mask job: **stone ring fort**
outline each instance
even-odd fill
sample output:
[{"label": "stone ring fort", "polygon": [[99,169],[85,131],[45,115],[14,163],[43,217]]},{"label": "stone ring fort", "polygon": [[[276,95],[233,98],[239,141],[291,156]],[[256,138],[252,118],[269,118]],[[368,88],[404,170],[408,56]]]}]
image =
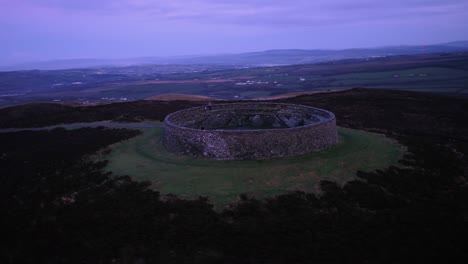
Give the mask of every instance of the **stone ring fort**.
[{"label": "stone ring fort", "polygon": [[257,103],[250,102],[244,103],[216,104],[182,110],[170,114],[165,118],[163,126],[163,144],[169,151],[186,155],[207,157],[218,160],[260,160],[305,154],[326,149],[336,144],[338,140],[335,116],[332,112],[317,108],[300,105],[277,103]]}]

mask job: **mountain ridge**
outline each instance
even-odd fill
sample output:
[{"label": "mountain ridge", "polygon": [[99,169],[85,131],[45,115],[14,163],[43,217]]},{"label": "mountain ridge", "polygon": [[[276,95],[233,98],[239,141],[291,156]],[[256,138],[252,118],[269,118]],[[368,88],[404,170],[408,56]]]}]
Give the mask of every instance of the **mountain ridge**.
[{"label": "mountain ridge", "polygon": [[468,50],[468,41],[454,41],[441,44],[429,45],[408,45],[377,47],[369,48],[327,49],[277,49],[231,54],[203,55],[171,56],[172,57],[154,56],[149,56],[132,58],[116,59],[83,58],[81,59],[64,59],[26,63],[10,66],[0,66],[0,71],[33,70],[47,70],[102,67],[120,67],[138,65],[163,64],[203,64],[210,65],[257,66],[268,66],[289,65],[322,62],[345,59],[353,59],[399,55],[407,55],[455,52]]}]

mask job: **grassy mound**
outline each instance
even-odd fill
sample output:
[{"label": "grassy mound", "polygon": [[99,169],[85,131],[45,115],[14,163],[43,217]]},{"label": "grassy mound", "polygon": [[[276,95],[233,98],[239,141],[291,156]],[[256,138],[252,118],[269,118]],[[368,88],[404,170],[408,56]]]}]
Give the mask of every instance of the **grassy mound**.
[{"label": "grassy mound", "polygon": [[355,174],[357,170],[368,171],[380,169],[396,164],[403,152],[403,148],[392,140],[378,134],[343,128],[339,128],[339,144],[326,151],[303,156],[262,161],[216,161],[177,155],[169,152],[161,145],[161,129],[142,129],[143,134],[127,141],[118,143],[111,147],[112,151],[106,158],[110,161],[107,169],[118,175],[130,175],[136,179],[151,181],[155,189],[164,194],[172,193],[185,198],[195,198],[199,196],[207,196],[215,206],[219,207],[236,201],[240,194],[245,193],[260,198],[286,193],[290,191],[299,190],[310,192],[319,192],[319,181],[324,180],[334,181],[342,184],[356,178]]}]

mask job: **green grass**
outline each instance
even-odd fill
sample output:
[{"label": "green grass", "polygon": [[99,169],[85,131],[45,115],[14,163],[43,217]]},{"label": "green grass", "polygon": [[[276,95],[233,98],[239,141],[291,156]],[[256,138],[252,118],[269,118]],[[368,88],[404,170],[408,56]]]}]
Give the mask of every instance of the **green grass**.
[{"label": "green grass", "polygon": [[324,180],[334,181],[341,185],[348,181],[356,179],[355,175],[357,170],[369,171],[385,168],[391,165],[396,165],[403,152],[403,148],[395,142],[381,135],[352,129],[339,128],[339,144],[326,151],[303,156],[262,161],[216,161],[173,154],[165,150],[161,143],[161,129],[141,129],[145,132],[138,137],[113,145],[111,154],[105,158],[110,160],[107,169],[118,175],[131,175],[134,179],[151,181],[154,188],[164,194],[170,193],[189,199],[207,195],[215,206],[219,208],[237,200],[240,194],[244,193],[260,198],[286,193],[290,191],[299,190],[310,192],[319,192],[319,181]]},{"label": "green grass", "polygon": [[[54,97],[61,98],[65,96],[90,98],[98,99],[104,97],[112,97],[116,98],[125,97],[132,99],[143,99],[154,95],[179,93],[184,94],[205,95],[232,99],[237,95],[247,98],[265,97],[274,94],[301,91],[310,91],[324,89],[361,87],[374,88],[385,88],[452,93],[458,91],[457,89],[466,87],[468,80],[468,71],[459,69],[440,67],[419,67],[411,69],[384,71],[365,71],[359,68],[353,73],[342,74],[336,73],[319,74],[309,70],[301,70],[293,67],[276,69],[272,68],[259,68],[199,73],[181,74],[170,77],[174,79],[204,79],[215,78],[227,79],[238,76],[246,76],[253,77],[250,81],[269,81],[269,84],[257,84],[241,86],[235,84],[243,80],[221,83],[183,83],[139,84],[123,81],[119,84],[98,86],[78,91],[52,91],[47,93],[47,97]],[[304,77],[306,81],[299,81],[300,77]],[[275,86],[275,81],[282,86]],[[394,77],[399,74],[398,78]]]},{"label": "green grass", "polygon": [[[427,82],[440,81],[444,81],[446,86],[448,81],[461,79],[468,80],[468,72],[462,70],[437,67],[420,67],[422,68],[417,68],[405,70],[391,71],[369,72],[363,72],[339,75],[334,75],[333,78],[337,80],[331,83],[334,84],[338,84],[350,86],[357,85],[365,86],[368,85],[372,85],[380,83],[391,84],[400,84],[415,83],[420,85],[424,82],[427,87]],[[399,77],[393,77],[397,75]]]},{"label": "green grass", "polygon": [[254,98],[265,97],[270,96],[271,92],[269,91],[260,91],[252,90],[254,91],[250,91],[240,92],[239,94],[244,97],[247,98]]}]

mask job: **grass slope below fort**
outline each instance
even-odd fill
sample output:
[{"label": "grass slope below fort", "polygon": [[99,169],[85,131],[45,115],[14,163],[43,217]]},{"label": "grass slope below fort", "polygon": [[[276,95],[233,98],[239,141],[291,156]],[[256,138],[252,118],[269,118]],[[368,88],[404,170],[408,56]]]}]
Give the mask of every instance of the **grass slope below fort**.
[{"label": "grass slope below fort", "polygon": [[339,128],[339,145],[325,151],[302,156],[261,161],[215,161],[206,159],[189,157],[168,152],[161,144],[161,129],[142,129],[143,134],[124,142],[118,143],[112,146],[110,155],[103,157],[110,161],[107,169],[117,175],[131,175],[135,180],[152,182],[152,188],[165,194],[172,193],[184,198],[193,199],[199,196],[206,196],[218,209],[236,201],[242,193],[258,198],[264,198],[299,190],[316,193],[320,191],[320,181],[326,180],[335,182],[342,187],[346,182],[356,179],[356,171],[363,171],[369,172],[378,169],[383,169],[396,164],[401,157],[404,149],[394,141],[382,135],[353,129]]}]

